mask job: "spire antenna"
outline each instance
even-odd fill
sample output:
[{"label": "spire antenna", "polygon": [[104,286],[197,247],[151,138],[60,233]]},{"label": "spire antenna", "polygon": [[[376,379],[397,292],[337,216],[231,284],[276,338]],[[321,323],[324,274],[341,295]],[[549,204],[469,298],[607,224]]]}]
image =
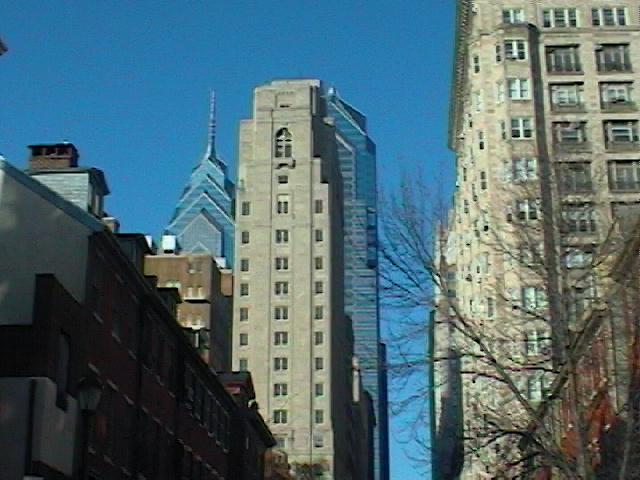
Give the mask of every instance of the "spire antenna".
[{"label": "spire antenna", "polygon": [[216,99],[215,90],[212,89],[210,96],[210,114],[208,132],[208,141],[206,155],[207,158],[214,158],[216,154],[215,150],[216,138]]}]

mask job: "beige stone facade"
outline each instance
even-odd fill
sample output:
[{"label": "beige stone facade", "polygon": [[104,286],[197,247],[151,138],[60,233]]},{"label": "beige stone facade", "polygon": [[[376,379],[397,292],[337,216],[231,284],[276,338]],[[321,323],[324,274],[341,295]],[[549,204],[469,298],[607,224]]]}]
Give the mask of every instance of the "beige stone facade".
[{"label": "beige stone facade", "polygon": [[[597,297],[597,282],[587,274],[613,234],[625,232],[628,217],[640,211],[640,157],[637,71],[640,67],[639,0],[584,2],[565,0],[459,0],[456,27],[456,53],[450,124],[450,146],[455,151],[457,185],[444,243],[438,247],[446,259],[449,296],[440,293],[435,357],[445,358],[452,344],[464,352],[466,343],[447,327],[448,297],[502,359],[527,358],[538,354],[537,361],[552,360],[551,339],[561,338],[563,326],[579,318],[587,303]],[[486,414],[498,409],[518,417],[493,381],[482,376],[483,368],[467,358],[462,358],[464,433],[471,438]],[[516,372],[513,377],[531,403],[544,394],[546,379]],[[496,462],[496,451],[480,451],[480,461],[466,457],[463,478],[481,478],[487,463]],[[446,369],[436,367],[436,385],[441,391],[448,382]],[[437,419],[444,408],[436,392]]]},{"label": "beige stone facade", "polygon": [[326,471],[323,478],[353,479],[349,466],[352,447],[349,414],[351,408],[350,381],[352,342],[349,332],[350,326],[343,314],[342,207],[340,177],[335,158],[335,134],[331,119],[326,117],[326,107],[320,82],[315,80],[273,81],[255,89],[253,119],[241,122],[236,213],[233,355],[233,369],[251,370],[260,410],[293,466],[313,465]]}]

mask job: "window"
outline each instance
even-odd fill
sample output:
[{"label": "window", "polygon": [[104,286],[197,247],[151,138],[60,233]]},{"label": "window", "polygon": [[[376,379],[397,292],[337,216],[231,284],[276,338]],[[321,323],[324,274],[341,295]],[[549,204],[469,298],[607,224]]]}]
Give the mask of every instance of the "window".
[{"label": "window", "polygon": [[58,336],[58,346],[56,358],[56,404],[58,407],[66,410],[67,404],[67,391],[69,380],[70,347],[69,336],[64,333],[60,332]]},{"label": "window", "polygon": [[507,135],[506,122],[503,120],[502,119],[499,123],[499,131],[500,137],[502,140],[506,140],[507,139]]},{"label": "window", "polygon": [[282,128],[276,133],[275,142],[275,158],[290,158],[292,155],[292,136],[287,128]]},{"label": "window", "polygon": [[617,202],[612,204],[612,215],[619,233],[630,233],[637,223],[640,216],[640,203],[627,203]]},{"label": "window", "polygon": [[583,144],[587,142],[586,131],[586,122],[554,122],[552,126],[554,135],[554,140],[557,145],[572,145]]},{"label": "window", "polygon": [[283,410],[279,409],[278,410],[274,410],[273,415],[273,423],[276,424],[286,424],[288,421],[288,417],[287,410]]},{"label": "window", "polygon": [[288,258],[289,257],[276,257],[275,260],[275,269],[279,271],[285,271],[289,269]]},{"label": "window", "polygon": [[617,146],[623,146],[638,143],[638,130],[637,126],[638,122],[634,120],[629,121],[625,120],[613,120],[604,122],[604,127],[605,141],[607,148],[614,148]]},{"label": "window", "polygon": [[480,59],[478,55],[473,55],[473,69],[474,73],[479,73],[480,71]]},{"label": "window", "polygon": [[531,97],[530,80],[527,78],[508,78],[508,92],[510,100],[529,100]]},{"label": "window", "polygon": [[249,311],[247,307],[241,307],[239,310],[239,315],[240,321],[248,321],[249,317]]},{"label": "window", "polygon": [[562,216],[563,220],[563,230],[567,233],[580,234],[596,232],[596,216],[592,204],[568,204],[563,206]]},{"label": "window", "polygon": [[543,26],[548,28],[578,27],[578,22],[577,12],[576,8],[551,8],[543,10]]},{"label": "window", "polygon": [[314,261],[314,265],[316,270],[322,270],[323,268],[323,257],[315,257]]},{"label": "window", "polygon": [[313,435],[313,444],[314,448],[323,448],[324,446],[324,437],[323,433],[319,432],[314,432]]},{"label": "window", "polygon": [[472,98],[473,100],[473,104],[476,112],[480,112],[483,110],[484,106],[482,91],[475,91]]},{"label": "window", "polygon": [[596,48],[596,59],[598,71],[602,73],[625,72],[631,71],[631,65],[629,53],[629,44],[604,44]]},{"label": "window", "polygon": [[278,175],[277,180],[278,184],[288,184],[289,182],[288,176],[286,175]]},{"label": "window", "polygon": [[289,212],[289,196],[287,195],[280,194],[278,195],[277,196],[277,205],[276,210],[278,214],[288,214]]},{"label": "window", "polygon": [[284,331],[278,331],[274,332],[274,345],[279,346],[284,346],[288,345],[288,332]]},{"label": "window", "polygon": [[274,397],[278,397],[287,396],[288,394],[288,384],[286,383],[275,383],[274,386],[273,395]]},{"label": "window", "polygon": [[279,229],[275,231],[275,242],[278,244],[284,244],[288,243],[289,239],[289,234],[288,230]]},{"label": "window", "polygon": [[243,272],[248,272],[249,270],[249,259],[243,258],[240,262],[240,270]]},{"label": "window", "polygon": [[527,397],[529,401],[536,402],[540,401],[548,395],[549,388],[548,387],[548,382],[542,372],[534,372],[529,374],[527,378]]},{"label": "window", "polygon": [[248,371],[248,359],[244,358],[240,358],[238,363],[239,371]]},{"label": "window", "polygon": [[546,294],[543,288],[539,287],[531,286],[526,286],[521,288],[521,302],[522,308],[528,311],[534,311],[546,308],[547,303],[546,300]]},{"label": "window", "polygon": [[248,333],[240,333],[239,338],[239,345],[242,346],[247,346],[248,344],[248,337],[249,339]]},{"label": "window", "polygon": [[323,230],[321,229],[315,229],[314,235],[315,237],[315,241],[318,242],[322,242],[323,240]]},{"label": "window", "polygon": [[566,268],[570,269],[581,268],[587,268],[591,267],[593,259],[593,253],[585,250],[576,248],[572,248],[564,254],[564,261]]},{"label": "window", "polygon": [[495,88],[496,94],[496,103],[499,104],[503,103],[505,99],[505,93],[504,82],[500,81],[498,81]]},{"label": "window", "polygon": [[320,294],[324,293],[324,285],[322,281],[315,281],[314,286],[314,290],[315,294]]},{"label": "window", "polygon": [[324,410],[320,409],[315,409],[314,414],[314,423],[316,424],[320,424],[324,423]]},{"label": "window", "polygon": [[314,360],[314,368],[316,371],[320,371],[324,369],[324,358],[322,357],[315,357]]},{"label": "window", "polygon": [[485,146],[484,136],[484,132],[483,131],[479,131],[477,132],[478,140],[478,147],[480,150],[484,150]]},{"label": "window", "polygon": [[481,190],[486,190],[487,188],[487,176],[485,171],[481,171],[480,174],[480,186]]},{"label": "window", "polygon": [[589,162],[573,162],[567,163],[559,164],[560,172],[560,188],[563,193],[582,193],[591,192],[592,188],[591,173],[591,167]]},{"label": "window", "polygon": [[242,231],[241,234],[241,243],[244,244],[248,244],[250,240],[250,235],[248,231]]},{"label": "window", "polygon": [[288,320],[288,307],[286,306],[278,306],[274,308],[274,316],[275,320]]},{"label": "window", "polygon": [[602,108],[614,108],[619,105],[632,105],[632,90],[633,86],[632,82],[606,82],[604,83],[600,83],[600,91]]},{"label": "window", "polygon": [[322,345],[324,342],[324,333],[320,331],[316,331],[315,333],[314,331],[314,345],[319,346],[317,345]]},{"label": "window", "polygon": [[275,282],[275,294],[278,295],[287,295],[289,292],[289,286],[288,282],[284,281],[277,281],[279,282]]},{"label": "window", "polygon": [[314,388],[314,393],[316,397],[320,397],[324,395],[324,384],[322,383],[315,383]]},{"label": "window", "polygon": [[319,213],[323,213],[323,201],[320,199],[318,199],[314,201],[314,213],[319,214]]},{"label": "window", "polygon": [[537,158],[524,158],[517,158],[512,160],[512,173],[514,181],[523,181],[532,180],[537,178]]},{"label": "window", "polygon": [[502,48],[501,44],[496,44],[495,49],[495,57],[496,63],[500,63],[502,60]]},{"label": "window", "polygon": [[274,360],[274,370],[277,371],[284,371],[288,370],[288,358],[286,357],[275,357]]},{"label": "window", "polygon": [[240,286],[240,296],[248,296],[249,294],[249,284],[247,283],[241,283]]},{"label": "window", "polygon": [[524,23],[524,13],[523,9],[517,8],[513,8],[511,9],[503,9],[502,14],[502,19],[503,23],[507,24]]},{"label": "window", "polygon": [[487,317],[492,318],[494,317],[495,313],[495,303],[493,298],[489,297],[486,300],[487,310],[486,308]]},{"label": "window", "polygon": [[539,207],[540,201],[537,199],[527,199],[523,200],[516,200],[516,213],[517,219],[524,222],[537,220],[539,217]]},{"label": "window", "polygon": [[615,192],[636,191],[640,191],[640,161],[636,160],[619,160],[609,162],[608,166],[609,176],[609,186],[611,190]]},{"label": "window", "polygon": [[582,71],[579,54],[579,47],[576,45],[566,45],[562,46],[552,46],[546,47],[545,52],[547,67],[547,71],[550,73],[577,73]]},{"label": "window", "polygon": [[560,110],[564,108],[571,108],[582,107],[584,103],[584,87],[583,83],[571,83],[567,84],[550,84],[552,110]]},{"label": "window", "polygon": [[528,117],[517,117],[511,119],[511,139],[528,139],[533,138],[532,119]]},{"label": "window", "polygon": [[627,25],[627,13],[625,7],[604,7],[600,8],[592,8],[592,26],[623,26]]},{"label": "window", "polygon": [[506,39],[504,46],[505,58],[509,60],[527,60],[527,44],[525,40],[519,39]]},{"label": "window", "polygon": [[246,216],[250,215],[250,202],[246,201],[243,201],[241,205],[241,212],[243,216]]},{"label": "window", "polygon": [[323,306],[315,306],[314,309],[314,319],[317,320],[322,320],[324,317],[324,311]]}]

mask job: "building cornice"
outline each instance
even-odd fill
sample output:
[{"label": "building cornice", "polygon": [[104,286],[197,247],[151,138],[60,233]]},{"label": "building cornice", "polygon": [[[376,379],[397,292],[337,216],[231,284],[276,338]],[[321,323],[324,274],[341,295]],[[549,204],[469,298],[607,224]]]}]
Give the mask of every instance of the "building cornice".
[{"label": "building cornice", "polygon": [[471,20],[474,0],[457,0],[455,27],[455,41],[452,80],[452,86],[450,94],[449,123],[449,140],[448,144],[449,148],[455,151],[457,144],[458,136],[462,122],[465,86],[467,77],[467,60],[468,38],[471,31]]}]

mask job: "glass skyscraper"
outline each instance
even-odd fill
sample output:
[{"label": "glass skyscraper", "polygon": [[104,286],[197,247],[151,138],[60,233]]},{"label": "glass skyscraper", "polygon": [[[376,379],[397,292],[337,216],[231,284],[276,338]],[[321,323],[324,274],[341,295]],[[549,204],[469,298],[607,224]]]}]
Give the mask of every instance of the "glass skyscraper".
[{"label": "glass skyscraper", "polygon": [[389,476],[387,395],[387,373],[385,367],[385,347],[380,340],[380,315],[378,289],[378,243],[377,210],[376,148],[367,132],[366,117],[339,97],[334,88],[328,90],[327,95],[329,114],[335,122],[340,170],[343,178],[344,200],[344,212],[345,312],[352,318],[355,341],[355,353],[360,361],[363,385],[373,398],[376,418],[376,429],[374,435],[374,467],[377,480],[387,480]]},{"label": "glass skyscraper", "polygon": [[233,202],[235,186],[228,176],[228,167],[217,154],[215,148],[215,94],[212,92],[208,144],[205,154],[193,170],[189,180],[178,202],[174,214],[164,233],[177,236],[178,247],[182,253],[207,253],[216,258],[219,263],[229,268],[233,265],[234,224],[233,217]]}]

